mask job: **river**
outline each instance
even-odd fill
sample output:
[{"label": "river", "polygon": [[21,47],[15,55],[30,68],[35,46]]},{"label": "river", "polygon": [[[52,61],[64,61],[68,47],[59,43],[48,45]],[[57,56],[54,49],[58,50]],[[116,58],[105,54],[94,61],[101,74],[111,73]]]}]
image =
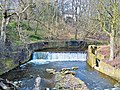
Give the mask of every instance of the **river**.
[{"label": "river", "polygon": [[54,75],[47,73],[46,70],[48,68],[52,68],[56,70],[57,71],[61,70],[63,68],[67,68],[78,67],[78,70],[74,71],[76,72],[76,77],[77,77],[84,81],[90,90],[102,90],[110,88],[113,88],[116,81],[107,76],[96,71],[89,67],[86,62],[87,53],[83,52],[34,52],[32,56],[32,60],[25,64],[20,66],[20,67],[9,72],[3,76],[1,77],[8,78],[6,79],[16,82],[20,82],[21,84],[21,88],[20,86],[19,90],[34,90],[35,86],[35,80],[38,74],[41,78],[40,86],[41,90],[45,90],[45,88],[53,88],[54,86]]}]

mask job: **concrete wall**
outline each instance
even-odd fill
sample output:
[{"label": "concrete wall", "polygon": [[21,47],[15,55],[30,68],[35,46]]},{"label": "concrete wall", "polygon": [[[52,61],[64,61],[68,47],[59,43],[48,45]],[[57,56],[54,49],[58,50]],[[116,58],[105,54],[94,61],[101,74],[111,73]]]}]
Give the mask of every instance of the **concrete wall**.
[{"label": "concrete wall", "polygon": [[[97,49],[101,46],[90,45],[88,48],[88,58],[87,63],[92,67],[100,72],[105,74],[119,81],[120,79],[120,69],[117,69],[108,64],[104,62],[103,63],[104,56],[100,55],[102,54],[97,53]],[[93,50],[94,52],[93,48],[94,50],[96,46],[97,47],[95,51],[95,54],[94,54]],[[98,63],[96,63],[96,58],[98,61]]]},{"label": "concrete wall", "polygon": [[20,65],[21,64],[22,64],[29,61],[33,52],[38,50],[42,51],[41,50],[54,48],[55,49],[60,48],[58,49],[64,48],[73,50],[74,49],[79,50],[83,50],[87,49],[87,45],[88,46],[86,42],[82,41],[52,41],[54,42],[50,41],[52,42],[43,42],[31,43],[26,45],[16,46],[18,47],[8,45],[8,46],[1,47],[0,50],[0,75]]}]

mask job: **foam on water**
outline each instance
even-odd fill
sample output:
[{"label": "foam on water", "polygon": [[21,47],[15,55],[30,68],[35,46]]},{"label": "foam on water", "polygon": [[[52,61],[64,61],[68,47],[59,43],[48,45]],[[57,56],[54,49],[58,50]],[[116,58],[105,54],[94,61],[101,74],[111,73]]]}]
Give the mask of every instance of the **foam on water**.
[{"label": "foam on water", "polygon": [[[34,86],[36,77],[38,75],[40,75],[42,82],[41,80],[40,87],[44,89],[40,89],[42,90],[45,90],[45,88],[53,88],[54,83],[46,82],[53,79],[54,75],[48,73],[47,74],[46,69],[52,68],[50,69],[55,69],[57,71],[61,70],[63,68],[68,68],[72,69],[72,67],[78,67],[78,70],[75,70],[76,75],[75,76],[85,82],[89,89],[90,90],[120,90],[113,87],[116,83],[117,82],[103,74],[99,73],[95,70],[89,67],[85,61],[86,61],[86,59],[87,53],[81,52],[34,52],[32,57],[33,57],[31,61],[22,65],[16,70],[14,70],[6,74],[6,78],[7,77],[11,78],[11,81],[22,81],[22,86],[17,90],[34,90]],[[112,89],[109,89],[110,88]]]},{"label": "foam on water", "polygon": [[31,59],[30,64],[31,62],[37,64],[45,64],[50,62],[61,61],[86,61],[86,55],[88,55],[84,52],[68,52],[70,53],[66,52],[68,53],[64,52],[34,52],[32,57],[32,61]]}]

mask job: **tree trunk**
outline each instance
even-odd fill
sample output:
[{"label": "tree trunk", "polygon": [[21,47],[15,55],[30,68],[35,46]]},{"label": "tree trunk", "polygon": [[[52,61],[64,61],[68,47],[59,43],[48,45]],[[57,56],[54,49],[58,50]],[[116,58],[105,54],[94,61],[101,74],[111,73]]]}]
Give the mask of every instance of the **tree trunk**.
[{"label": "tree trunk", "polygon": [[5,34],[6,28],[6,20],[3,16],[1,28],[1,42],[4,43],[5,43],[6,37],[6,32]]},{"label": "tree trunk", "polygon": [[75,40],[79,39],[78,38],[78,29],[76,27],[75,36]]},{"label": "tree trunk", "polygon": [[37,25],[35,31],[35,35],[37,35],[38,28],[38,24],[39,24],[37,21]]},{"label": "tree trunk", "polygon": [[[112,61],[114,58],[114,54],[115,50],[114,52],[115,48],[115,34],[114,25],[112,23],[111,27],[110,40],[110,56],[109,61]],[[113,22],[114,24],[114,21]]]},{"label": "tree trunk", "polygon": [[114,35],[112,34],[110,34],[110,56],[109,61],[112,61],[114,58]]},{"label": "tree trunk", "polygon": [[61,17],[62,21],[62,25],[64,22],[64,0],[62,0],[61,7],[62,5],[62,19]]},{"label": "tree trunk", "polygon": [[75,29],[76,27],[75,34],[75,40],[79,39],[78,38],[78,28],[77,30],[78,26],[77,24],[78,22],[78,13],[77,15],[78,9],[77,4],[78,2],[76,0],[75,11],[75,20],[76,22],[75,21],[76,25]]},{"label": "tree trunk", "polygon": [[20,20],[21,22],[21,17],[18,13],[17,17],[18,15],[18,26],[17,27],[18,33],[20,40],[20,41],[24,42],[22,36],[21,31]]}]

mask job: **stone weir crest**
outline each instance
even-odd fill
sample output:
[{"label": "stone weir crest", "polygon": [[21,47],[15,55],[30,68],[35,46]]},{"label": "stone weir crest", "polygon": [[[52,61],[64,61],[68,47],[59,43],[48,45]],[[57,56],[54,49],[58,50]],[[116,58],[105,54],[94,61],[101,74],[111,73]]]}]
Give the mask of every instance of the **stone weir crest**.
[{"label": "stone weir crest", "polygon": [[11,46],[7,46],[3,47],[5,48],[2,52],[2,49],[0,49],[0,75],[20,65],[24,63],[29,61],[31,59],[32,55],[33,52],[37,51],[41,51],[45,50],[43,51],[50,49],[53,51],[83,51],[87,50],[88,44],[87,42],[80,40],[82,41],[74,40],[71,40],[67,41],[50,41],[42,42],[30,43],[26,45],[23,45],[15,47],[14,46],[14,50]]}]

